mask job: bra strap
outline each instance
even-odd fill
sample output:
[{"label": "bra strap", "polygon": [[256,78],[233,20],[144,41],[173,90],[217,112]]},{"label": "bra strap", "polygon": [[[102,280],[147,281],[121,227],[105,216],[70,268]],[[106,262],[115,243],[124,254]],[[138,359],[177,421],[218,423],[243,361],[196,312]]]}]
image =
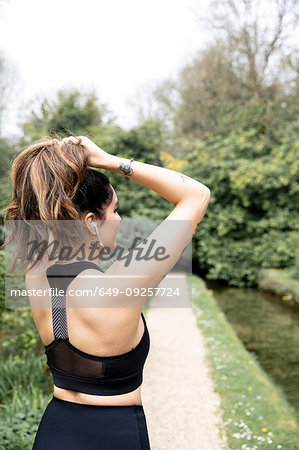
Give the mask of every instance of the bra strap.
[{"label": "bra strap", "polygon": [[[71,282],[79,273],[88,268],[93,268],[103,272],[103,270],[96,264],[90,261],[80,261],[67,264],[55,264],[47,268],[46,273],[50,287],[54,289],[54,293],[52,296],[51,307],[52,305],[52,322],[54,337],[56,339],[61,339],[65,340],[68,339],[66,308],[66,298],[65,294],[68,286]],[[55,295],[55,290],[63,291],[63,295]]]},{"label": "bra strap", "polygon": [[57,296],[53,295],[52,298],[52,319],[54,338],[57,339],[68,339],[67,323],[66,312],[66,304],[65,295],[61,296]]}]

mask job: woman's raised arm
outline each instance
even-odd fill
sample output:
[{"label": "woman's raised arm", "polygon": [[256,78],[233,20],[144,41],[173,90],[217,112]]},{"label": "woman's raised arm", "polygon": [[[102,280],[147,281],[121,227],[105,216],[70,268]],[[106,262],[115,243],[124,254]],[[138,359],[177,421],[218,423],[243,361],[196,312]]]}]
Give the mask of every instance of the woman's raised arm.
[{"label": "woman's raised arm", "polygon": [[192,195],[207,197],[209,196],[210,191],[208,187],[196,180],[195,180],[188,176],[172,170],[134,160],[131,164],[129,159],[119,157],[107,154],[106,158],[101,160],[96,167],[100,167],[123,175],[126,173],[125,167],[131,167],[131,171],[127,175],[130,179],[139,183],[154,191],[173,204],[176,205],[184,199],[188,198]]}]

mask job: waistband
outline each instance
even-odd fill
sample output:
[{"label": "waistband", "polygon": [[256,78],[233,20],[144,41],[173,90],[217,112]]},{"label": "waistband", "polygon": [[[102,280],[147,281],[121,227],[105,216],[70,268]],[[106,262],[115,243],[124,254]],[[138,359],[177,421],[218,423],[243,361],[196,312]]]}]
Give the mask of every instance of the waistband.
[{"label": "waistband", "polygon": [[114,413],[125,413],[123,412],[130,413],[128,412],[137,413],[143,413],[144,415],[144,410],[143,405],[138,404],[128,405],[94,405],[74,402],[66,400],[61,399],[54,396],[51,399],[51,403],[54,403],[64,405],[65,407],[69,407],[81,409],[96,409],[100,411],[106,412],[110,411]]}]

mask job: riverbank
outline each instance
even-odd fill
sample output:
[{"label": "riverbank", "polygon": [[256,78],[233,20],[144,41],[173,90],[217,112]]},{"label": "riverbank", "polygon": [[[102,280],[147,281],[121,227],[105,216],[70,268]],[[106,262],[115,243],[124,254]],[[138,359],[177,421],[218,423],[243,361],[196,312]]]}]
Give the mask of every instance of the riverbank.
[{"label": "riverbank", "polygon": [[299,281],[291,277],[288,269],[263,269],[258,273],[257,280],[257,284],[259,289],[279,295],[284,302],[292,304],[299,304]]},{"label": "riverbank", "polygon": [[197,319],[197,323],[204,335],[208,346],[208,356],[212,369],[211,373],[221,399],[224,423],[230,449],[266,449],[270,448],[298,449],[299,435],[299,427],[296,412],[289,404],[280,388],[273,383],[254,358],[245,348],[219,308],[211,290],[207,289],[203,280],[194,275],[188,275],[192,280],[192,299]]}]

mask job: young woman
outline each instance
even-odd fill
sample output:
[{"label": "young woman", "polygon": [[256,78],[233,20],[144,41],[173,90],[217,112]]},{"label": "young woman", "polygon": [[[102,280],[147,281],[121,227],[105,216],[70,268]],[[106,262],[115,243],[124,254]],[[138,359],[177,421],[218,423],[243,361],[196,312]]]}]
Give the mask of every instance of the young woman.
[{"label": "young woman", "polygon": [[[45,348],[47,363],[52,373],[54,385],[53,397],[44,411],[33,445],[34,450],[100,449],[105,450],[144,450],[150,448],[148,431],[141,398],[142,372],[150,347],[149,333],[142,311],[147,296],[141,295],[133,298],[127,295],[127,289],[138,290],[157,287],[179,259],[204,216],[210,199],[210,191],[205,185],[187,176],[168,169],[111,155],[83,136],[61,139],[44,138],[30,146],[15,158],[12,169],[13,198],[6,210],[5,221],[16,224],[8,241],[22,242],[16,245],[16,256],[26,268],[26,287],[30,292],[34,287],[48,292],[42,299],[48,301],[48,308],[41,304],[41,299],[29,296],[33,318]],[[71,242],[76,246],[75,224],[81,224],[80,247],[92,249],[98,246],[100,256],[106,248],[114,249],[116,236],[121,219],[117,211],[118,198],[106,175],[92,168],[113,171],[153,190],[174,205],[172,212],[147,238],[147,245],[163,248],[165,257],[137,258],[137,252],[132,254],[128,265],[126,258],[119,258],[104,272],[100,265],[100,258],[91,261],[85,252],[83,258],[64,259],[60,257],[53,263],[47,252],[30,267],[24,255],[24,247],[29,243],[28,234],[21,230],[20,224],[40,223],[45,224],[70,224]],[[95,295],[87,300],[71,294],[80,292],[92,288]],[[146,251],[145,241],[135,247]],[[53,236],[64,234],[53,227]],[[107,292],[112,288],[116,289],[112,298]],[[99,295],[101,289],[108,295]]]}]

